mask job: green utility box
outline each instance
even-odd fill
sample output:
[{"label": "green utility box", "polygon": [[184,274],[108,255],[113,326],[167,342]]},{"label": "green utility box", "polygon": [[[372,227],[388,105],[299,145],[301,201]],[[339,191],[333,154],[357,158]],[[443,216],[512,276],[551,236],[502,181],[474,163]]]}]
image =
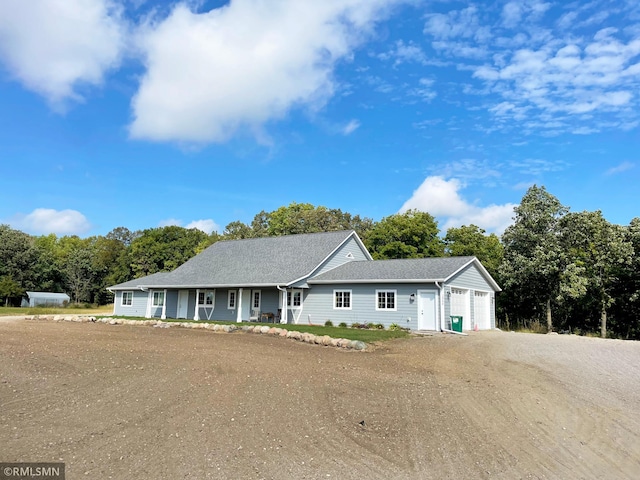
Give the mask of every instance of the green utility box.
[{"label": "green utility box", "polygon": [[461,316],[450,316],[451,320],[451,329],[454,331],[458,332],[462,332],[463,321],[463,317]]}]

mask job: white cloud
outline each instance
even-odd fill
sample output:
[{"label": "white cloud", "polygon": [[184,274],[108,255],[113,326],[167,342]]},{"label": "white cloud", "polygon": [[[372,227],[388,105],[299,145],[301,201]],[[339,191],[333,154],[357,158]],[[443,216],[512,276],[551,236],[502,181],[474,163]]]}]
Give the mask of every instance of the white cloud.
[{"label": "white cloud", "polygon": [[58,235],[79,235],[85,233],[91,229],[91,224],[83,214],[75,210],[70,209],[59,211],[53,209],[39,208],[28,214],[19,214],[9,221],[13,227],[31,234],[47,234],[54,233]]},{"label": "white cloud", "polygon": [[361,124],[358,120],[354,119],[352,119],[348,124],[343,127],[342,132],[343,135],[347,136],[351,134],[357,130],[361,125]]},{"label": "white cloud", "polygon": [[395,68],[396,67],[404,63],[411,63],[413,62],[423,64],[427,64],[427,58],[421,47],[413,42],[406,43],[400,39],[392,49],[387,52],[378,55],[378,58],[385,60],[393,60]]},{"label": "white cloud", "polygon": [[[194,228],[202,231],[208,234],[219,230],[219,225],[211,219],[202,219],[200,220],[196,220],[189,222],[184,228],[190,229]],[[168,218],[160,221],[158,225],[159,227],[174,226],[183,226],[183,221],[179,219],[172,218]]]},{"label": "white cloud", "polygon": [[[587,133],[594,123],[620,129],[640,119],[640,60],[640,29],[617,28],[620,17],[629,17],[637,7],[630,2],[613,7],[609,2],[596,0],[571,7],[538,0],[516,0],[504,3],[499,20],[488,23],[492,16],[473,7],[426,16],[424,31],[436,52],[456,61],[458,71],[469,72],[482,85],[466,88],[465,93],[487,96],[491,100],[484,103],[497,121],[491,128],[512,130],[515,124],[524,124],[527,134],[535,132],[544,135],[556,135],[569,132]],[[547,21],[553,8],[558,19],[554,22]]]},{"label": "white cloud", "polygon": [[506,227],[512,223],[513,209],[516,205],[509,203],[502,205],[492,205],[481,207],[470,203],[461,196],[459,192],[465,186],[455,178],[448,180],[440,176],[429,176],[425,180],[401,208],[400,213],[411,209],[415,209],[429,213],[438,219],[441,223],[440,227],[443,232],[452,227],[474,224],[489,232],[502,233]]},{"label": "white cloud", "polygon": [[215,231],[217,232],[220,228],[217,223],[210,219],[204,219],[200,220],[192,221],[184,227],[188,229],[194,228],[202,231],[205,233],[210,234]]},{"label": "white cloud", "polygon": [[203,13],[194,13],[184,4],[178,4],[166,19],[151,24],[140,32],[138,45],[144,54],[147,69],[132,103],[134,120],[130,127],[131,137],[158,141],[223,142],[241,130],[250,131],[259,138],[267,122],[284,117],[293,108],[319,108],[335,93],[336,87],[332,74],[336,63],[349,58],[353,51],[388,12],[388,7],[402,0],[326,0],[319,2],[301,2],[297,0],[235,0],[226,6]]},{"label": "white cloud", "polygon": [[627,161],[625,161],[618,165],[609,169],[605,172],[605,175],[614,175],[625,172],[634,168],[635,164],[631,162]]},{"label": "white cloud", "polygon": [[167,218],[169,219],[164,219],[159,221],[158,225],[159,227],[176,226],[182,226],[182,221],[178,219],[172,218]]},{"label": "white cloud", "polygon": [[27,88],[45,97],[54,109],[63,110],[69,100],[82,100],[77,88],[83,85],[101,85],[106,71],[118,66],[126,39],[126,28],[121,16],[121,8],[110,0],[1,0],[0,5],[0,60],[7,65],[9,73]]}]

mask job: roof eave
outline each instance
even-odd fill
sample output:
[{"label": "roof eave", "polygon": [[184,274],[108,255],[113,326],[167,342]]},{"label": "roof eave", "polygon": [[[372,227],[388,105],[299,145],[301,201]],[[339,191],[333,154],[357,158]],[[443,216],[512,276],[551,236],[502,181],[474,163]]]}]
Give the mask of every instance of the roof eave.
[{"label": "roof eave", "polygon": [[341,283],[364,284],[387,283],[430,283],[443,282],[446,280],[442,278],[434,279],[383,279],[377,278],[379,279],[346,279],[324,280],[308,280],[308,284],[332,284]]}]

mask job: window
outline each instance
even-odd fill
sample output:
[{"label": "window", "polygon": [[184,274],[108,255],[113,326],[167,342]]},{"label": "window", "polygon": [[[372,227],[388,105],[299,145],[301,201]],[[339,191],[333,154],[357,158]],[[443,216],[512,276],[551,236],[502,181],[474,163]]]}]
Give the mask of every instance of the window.
[{"label": "window", "polygon": [[295,308],[300,307],[301,307],[302,301],[302,292],[299,290],[295,290],[291,291],[287,291],[287,306]]},{"label": "window", "polygon": [[164,306],[164,292],[153,292],[153,301],[152,305],[155,307],[160,307]]},{"label": "window", "polygon": [[236,307],[236,292],[235,290],[231,290],[229,291],[228,292],[228,309],[235,309]]},{"label": "window", "polygon": [[124,306],[130,306],[132,305],[133,293],[132,291],[123,291],[122,294],[122,300],[121,305]]},{"label": "window", "polygon": [[206,290],[204,291],[200,291],[198,294],[198,305],[213,306],[214,304],[214,299],[215,291],[213,290]]},{"label": "window", "polygon": [[334,290],[334,309],[346,309],[351,310],[351,290]]},{"label": "window", "polygon": [[377,302],[376,305],[376,310],[389,310],[396,311],[396,290],[377,290],[376,293]]},{"label": "window", "polygon": [[257,290],[253,291],[252,298],[252,309],[260,310],[261,300],[261,291]]}]

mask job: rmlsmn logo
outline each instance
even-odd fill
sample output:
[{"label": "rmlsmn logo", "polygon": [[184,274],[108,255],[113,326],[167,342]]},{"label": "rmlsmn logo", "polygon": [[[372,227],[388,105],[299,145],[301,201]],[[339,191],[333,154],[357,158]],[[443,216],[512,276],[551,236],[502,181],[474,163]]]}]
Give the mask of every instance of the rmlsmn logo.
[{"label": "rmlsmn logo", "polygon": [[0,463],[0,480],[65,480],[65,463]]}]

